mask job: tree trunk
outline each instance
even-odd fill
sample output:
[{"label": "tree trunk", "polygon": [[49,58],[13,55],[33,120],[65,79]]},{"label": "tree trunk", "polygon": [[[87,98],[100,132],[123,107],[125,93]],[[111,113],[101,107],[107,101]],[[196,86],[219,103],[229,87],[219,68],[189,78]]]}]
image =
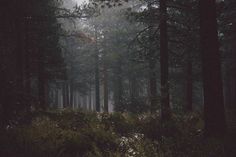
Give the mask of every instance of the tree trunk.
[{"label": "tree trunk", "polygon": [[37,52],[39,53],[38,68],[38,89],[39,101],[39,105],[38,109],[40,109],[45,110],[46,108],[46,86],[45,88],[46,83],[45,68],[44,57],[44,53],[42,52]]},{"label": "tree trunk", "polygon": [[193,99],[192,101],[193,95],[193,85],[192,70],[192,63],[189,53],[187,57],[186,70],[186,98],[185,111],[190,112],[191,112],[193,108],[192,106],[193,104],[192,105]]},{"label": "tree trunk", "polygon": [[153,25],[154,21],[153,21],[152,17],[154,14],[153,9],[151,5],[149,2],[148,7],[150,15],[149,27],[149,56],[148,54],[149,60],[149,82],[150,98],[150,108],[151,112],[155,112],[157,109],[157,90],[156,73],[156,64],[155,49],[153,47],[153,41],[156,40],[152,37],[154,37],[153,33],[154,35]]},{"label": "tree trunk", "polygon": [[161,16],[160,29],[160,58],[161,76],[161,117],[163,121],[166,121],[170,119],[171,114],[170,110],[169,93],[169,76],[168,53],[168,45],[167,26],[167,13],[166,0],[160,0],[160,12]]},{"label": "tree trunk", "polygon": [[67,81],[66,83],[65,87],[66,91],[65,95],[66,93],[65,97],[66,96],[65,98],[66,100],[66,104],[65,104],[68,109],[70,105],[69,92],[70,94],[69,85]]},{"label": "tree trunk", "polygon": [[155,112],[155,111],[157,108],[157,91],[156,74],[155,61],[152,59],[150,59],[149,62],[149,80],[150,94],[151,112]]},{"label": "tree trunk", "polygon": [[68,89],[67,82],[64,82],[62,86],[63,86],[62,90],[63,94],[63,106],[64,108],[68,107],[68,102],[69,104],[68,99]]},{"label": "tree trunk", "polygon": [[130,93],[131,103],[135,105],[138,95],[139,90],[138,92],[138,86],[136,76],[135,78],[134,74],[132,74],[129,76],[129,80],[130,88],[129,86],[130,90],[129,88]]},{"label": "tree trunk", "polygon": [[200,0],[200,31],[202,51],[202,61],[203,77],[204,99],[204,109],[205,131],[205,136],[223,136],[226,130],[225,113],[224,105],[223,92],[221,73],[221,67],[220,58],[219,45],[217,28],[216,9],[216,5],[215,0]]},{"label": "tree trunk", "polygon": [[73,108],[74,92],[73,83],[73,81],[71,81],[70,84],[70,100],[69,107],[72,108]]},{"label": "tree trunk", "polygon": [[[96,111],[99,112],[100,112],[100,86],[99,71],[98,64],[96,63],[95,76],[95,81],[96,95]],[[96,61],[97,63],[98,61],[98,59],[96,59]],[[98,58],[97,56],[96,58]]]},{"label": "tree trunk", "polygon": [[234,10],[236,5],[236,4],[235,0],[225,0],[227,10],[226,13],[226,17],[232,24],[230,28],[227,33],[227,42],[228,48],[226,54],[227,58],[225,68],[226,73],[225,78],[225,85],[224,83],[225,91],[224,95],[225,97],[225,102],[226,112],[228,124],[228,131],[233,134],[235,134],[236,130],[236,33],[235,35],[236,29],[236,21],[234,17],[236,16],[236,11]]},{"label": "tree trunk", "polygon": [[123,93],[122,76],[121,59],[119,58],[116,64],[116,66],[114,70],[114,75],[115,73],[114,78],[115,76],[114,81],[114,101],[115,111],[122,112],[124,111],[123,100]]},{"label": "tree trunk", "polygon": [[99,112],[100,112],[100,79],[99,64],[99,51],[97,41],[98,37],[97,36],[97,29],[95,28],[96,43],[95,47],[96,46],[95,62],[95,84],[96,100],[96,111]]},{"label": "tree trunk", "polygon": [[21,17],[17,18],[15,22],[16,22],[15,25],[17,32],[17,45],[15,50],[16,58],[16,77],[17,93],[15,93],[17,97],[17,101],[21,103],[22,103],[24,88],[23,81],[24,83],[24,24],[21,20],[20,18]]},{"label": "tree trunk", "polygon": [[92,92],[92,77],[90,78],[89,87],[89,111],[92,111],[93,110],[92,97],[93,97]]},{"label": "tree trunk", "polygon": [[104,69],[103,74],[103,81],[104,85],[103,83],[104,91],[104,111],[108,113],[109,112],[108,99],[108,93],[109,95],[108,90],[108,79],[107,66],[104,60],[104,64],[103,71]]},{"label": "tree trunk", "polygon": [[54,106],[56,109],[59,108],[59,90],[57,86],[55,89],[55,102]]},{"label": "tree trunk", "polygon": [[25,44],[25,71],[25,88],[26,94],[28,98],[27,99],[27,107],[28,109],[26,110],[29,110],[31,105],[32,96],[31,91],[31,80],[30,65],[30,58],[29,43],[29,24],[27,20],[26,26],[25,37],[26,35]]}]

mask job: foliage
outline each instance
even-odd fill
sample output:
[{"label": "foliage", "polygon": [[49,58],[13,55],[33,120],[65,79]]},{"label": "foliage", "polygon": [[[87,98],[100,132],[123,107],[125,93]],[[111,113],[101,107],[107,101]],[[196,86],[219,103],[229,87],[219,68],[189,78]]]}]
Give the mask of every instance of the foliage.
[{"label": "foliage", "polygon": [[165,125],[160,123],[160,117],[149,114],[135,115],[134,114],[118,113],[109,114],[105,113],[92,113],[66,110],[64,111],[35,113],[30,125],[23,125],[15,127],[8,127],[7,130],[1,132],[0,141],[1,141],[0,150],[0,155],[12,157],[30,156],[43,157],[41,156],[56,157],[104,157],[160,157],[164,156],[169,157],[175,156],[176,157],[189,156],[193,157],[224,156],[223,147],[224,143],[218,139],[205,139],[202,135],[202,122],[201,118],[198,114],[178,115],[174,115],[172,121]]}]

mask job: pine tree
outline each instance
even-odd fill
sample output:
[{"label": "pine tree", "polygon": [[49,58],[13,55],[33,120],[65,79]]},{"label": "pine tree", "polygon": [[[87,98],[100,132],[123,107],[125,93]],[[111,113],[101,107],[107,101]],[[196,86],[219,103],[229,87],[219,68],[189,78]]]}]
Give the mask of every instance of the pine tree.
[{"label": "pine tree", "polygon": [[202,58],[203,79],[204,97],[204,109],[205,131],[206,136],[223,136],[225,132],[226,128],[225,115],[224,104],[223,91],[221,73],[221,65],[220,58],[218,34],[217,29],[216,8],[216,4],[215,0],[200,0],[200,34],[201,38]]}]

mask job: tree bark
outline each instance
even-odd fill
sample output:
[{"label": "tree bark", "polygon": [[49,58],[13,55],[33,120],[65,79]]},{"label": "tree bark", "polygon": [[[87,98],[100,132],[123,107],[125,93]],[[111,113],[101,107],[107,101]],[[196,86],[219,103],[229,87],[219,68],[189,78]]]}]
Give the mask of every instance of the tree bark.
[{"label": "tree bark", "polygon": [[186,70],[186,98],[185,111],[190,112],[193,110],[193,106],[192,106],[193,101],[192,97],[193,99],[193,85],[192,70],[192,62],[190,56],[190,55],[189,53],[187,57]]},{"label": "tree bark", "polygon": [[114,75],[115,73],[114,78],[115,76],[114,81],[114,101],[115,111],[122,112],[124,111],[123,100],[123,92],[122,75],[121,60],[119,57],[118,60],[116,64],[116,66],[114,70]]},{"label": "tree bark", "polygon": [[73,104],[74,100],[73,102],[74,98],[74,93],[73,82],[71,79],[70,86],[70,99],[69,108],[73,108]]},{"label": "tree bark", "polygon": [[136,102],[138,97],[139,97],[139,95],[138,91],[139,93],[138,88],[139,88],[137,82],[136,76],[133,74],[132,73],[129,77],[129,84],[130,84],[129,88],[131,101],[131,102],[134,106]]},{"label": "tree bark", "polygon": [[149,60],[149,83],[150,99],[150,111],[154,113],[157,109],[157,90],[156,73],[156,64],[155,49],[153,47],[153,42],[155,39],[153,37],[154,32],[153,28],[153,24],[154,22],[152,17],[154,14],[154,12],[151,3],[148,4],[149,14],[150,19],[149,22],[149,31],[148,29],[149,37],[149,56],[148,54]]},{"label": "tree bark", "polygon": [[149,82],[150,94],[150,98],[151,112],[155,112],[155,111],[157,108],[157,89],[156,74],[155,69],[156,71],[155,65],[155,61],[152,59],[150,59],[149,62]]},{"label": "tree bark", "polygon": [[89,87],[89,111],[92,111],[93,109],[92,96],[93,98],[92,91],[92,77],[90,78]]},{"label": "tree bark", "polygon": [[45,68],[44,57],[45,59],[44,52],[37,52],[39,53],[38,64],[38,91],[39,101],[39,105],[38,109],[40,109],[45,110],[46,108],[46,86],[45,88],[46,83]]},{"label": "tree bark", "polygon": [[55,89],[55,102],[54,106],[56,109],[59,108],[59,90],[57,86]]},{"label": "tree bark", "polygon": [[42,110],[46,110],[47,105],[46,102],[47,97],[46,93],[47,95],[46,89],[47,91],[47,86],[46,88],[48,81],[47,83],[46,68],[45,62],[46,56],[45,57],[46,51],[46,49],[39,49],[37,50],[38,56],[38,61],[37,59],[38,63],[37,67],[38,69],[38,92],[39,106],[36,108]]},{"label": "tree bark", "polygon": [[25,54],[26,52],[25,57],[25,91],[27,95],[28,99],[27,97],[28,102],[27,100],[27,105],[28,107],[26,108],[30,108],[31,104],[32,97],[31,90],[31,79],[30,64],[30,58],[29,43],[29,23],[27,20],[25,31]]},{"label": "tree bark", "polygon": [[166,121],[170,119],[171,114],[170,110],[169,93],[169,66],[168,62],[169,58],[168,53],[168,44],[167,25],[167,11],[166,0],[160,0],[160,13],[161,17],[160,28],[160,58],[161,76],[161,119],[164,121]]},{"label": "tree bark", "polygon": [[219,47],[218,34],[217,28],[216,9],[216,4],[215,0],[200,0],[199,7],[200,5],[200,32],[202,51],[202,61],[203,77],[204,99],[204,109],[205,131],[205,136],[223,136],[226,130],[225,113],[224,104],[223,91],[221,73],[221,67]]},{"label": "tree bark", "polygon": [[235,35],[236,29],[236,21],[234,17],[236,16],[236,11],[234,10],[236,5],[236,4],[235,0],[225,0],[226,7],[227,9],[226,14],[225,12],[227,18],[232,25],[231,26],[227,33],[227,42],[228,48],[226,54],[227,58],[225,68],[225,84],[224,82],[225,91],[224,95],[225,101],[226,112],[228,123],[228,130],[229,132],[234,134],[236,131],[236,82],[236,33]]},{"label": "tree bark", "polygon": [[62,86],[63,86],[62,90],[63,94],[63,106],[64,108],[68,107],[69,100],[68,91],[68,87],[67,82],[64,82]]},{"label": "tree bark", "polygon": [[98,37],[97,36],[97,29],[95,28],[96,43],[95,47],[96,45],[96,49],[95,52],[96,50],[95,54],[96,52],[95,57],[95,84],[96,100],[96,111],[99,112],[100,112],[100,79],[99,64],[99,53],[97,41]]},{"label": "tree bark", "polygon": [[22,103],[22,98],[24,90],[24,83],[23,85],[24,79],[24,25],[23,21],[19,18],[16,18],[15,24],[17,36],[17,45],[15,50],[16,58],[16,79],[17,89],[17,93],[15,93],[17,96],[18,102]]},{"label": "tree bark", "polygon": [[103,81],[104,85],[103,83],[104,91],[104,112],[108,112],[107,113],[109,112],[108,99],[109,92],[108,91],[108,77],[107,66],[104,60],[104,64],[103,71],[104,69],[103,74]]}]

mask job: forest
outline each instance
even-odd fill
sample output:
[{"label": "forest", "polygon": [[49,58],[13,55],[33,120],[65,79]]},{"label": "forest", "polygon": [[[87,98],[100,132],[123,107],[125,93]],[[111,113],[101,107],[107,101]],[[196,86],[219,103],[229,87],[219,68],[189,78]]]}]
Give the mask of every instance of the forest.
[{"label": "forest", "polygon": [[230,0],[1,0],[0,5],[0,157],[173,157],[236,157],[236,0]]}]

